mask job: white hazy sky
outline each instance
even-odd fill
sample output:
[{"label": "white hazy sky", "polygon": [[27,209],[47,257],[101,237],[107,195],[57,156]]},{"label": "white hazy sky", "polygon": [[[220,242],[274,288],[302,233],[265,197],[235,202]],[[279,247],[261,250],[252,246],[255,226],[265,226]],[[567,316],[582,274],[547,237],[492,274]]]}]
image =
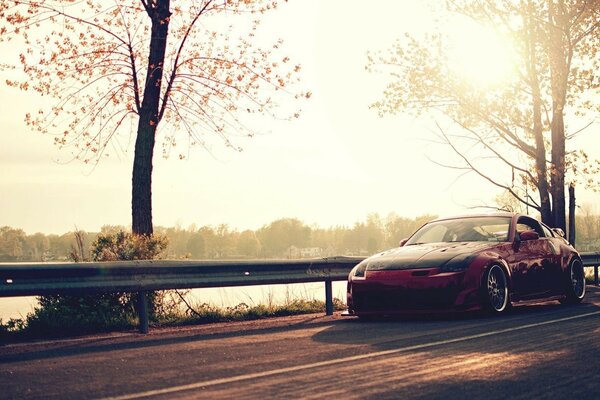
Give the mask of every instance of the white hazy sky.
[{"label": "white hazy sky", "polygon": [[[452,160],[447,150],[437,148],[429,142],[433,130],[431,120],[406,117],[379,118],[367,105],[379,98],[386,82],[383,77],[365,72],[367,51],[386,48],[405,32],[423,32],[431,29],[433,22],[428,6],[437,2],[403,1],[293,0],[263,20],[261,27],[267,37],[282,37],[292,59],[302,64],[304,86],[312,91],[313,97],[304,105],[300,119],[290,122],[275,122],[265,118],[256,122],[266,133],[239,143],[245,150],[238,154],[215,144],[211,154],[199,148],[193,149],[186,160],[155,158],[153,182],[153,224],[167,226],[212,225],[224,223],[239,229],[255,229],[278,218],[293,217],[323,226],[350,225],[374,211],[384,216],[391,212],[410,217],[427,213],[444,215],[465,212],[466,207],[486,203],[491,204],[499,190],[473,175],[458,178],[458,172],[434,165],[428,158]],[[130,193],[133,146],[125,153],[114,152],[94,170],[77,162],[69,162],[70,150],[60,150],[52,144],[52,138],[28,131],[23,121],[26,112],[39,108],[40,98],[1,86],[0,91],[0,224],[21,228],[28,232],[63,233],[78,228],[95,232],[104,224],[130,225]],[[582,140],[590,155],[597,159],[600,141],[588,133]],[[598,202],[598,194],[579,192],[579,202]]]}]

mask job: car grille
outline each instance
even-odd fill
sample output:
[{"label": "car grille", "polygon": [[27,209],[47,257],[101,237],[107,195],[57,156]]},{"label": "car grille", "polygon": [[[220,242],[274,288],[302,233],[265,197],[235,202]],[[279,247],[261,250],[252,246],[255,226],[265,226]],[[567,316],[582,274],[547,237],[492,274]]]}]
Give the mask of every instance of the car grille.
[{"label": "car grille", "polygon": [[397,288],[384,290],[377,289],[361,292],[353,292],[353,304],[355,311],[392,311],[446,308],[451,307],[454,303],[459,292],[458,288],[449,287],[441,289],[421,289],[417,290]]}]

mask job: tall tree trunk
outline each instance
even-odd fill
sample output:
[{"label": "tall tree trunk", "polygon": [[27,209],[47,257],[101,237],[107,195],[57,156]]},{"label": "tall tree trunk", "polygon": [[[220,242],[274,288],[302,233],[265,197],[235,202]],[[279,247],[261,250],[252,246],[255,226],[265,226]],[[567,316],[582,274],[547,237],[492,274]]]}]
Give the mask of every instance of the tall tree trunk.
[{"label": "tall tree trunk", "polygon": [[568,18],[565,14],[564,2],[559,0],[557,5],[554,0],[548,0],[548,19],[549,33],[547,37],[546,46],[549,59],[552,101],[551,142],[552,147],[551,154],[551,188],[554,218],[553,226],[566,230],[565,179],[565,130],[563,117],[565,105],[571,54],[568,32],[570,28]]},{"label": "tall tree trunk", "polygon": [[134,158],[132,180],[132,231],[137,235],[153,235],[151,189],[153,153],[155,142],[156,129],[159,122],[158,117],[163,69],[168,35],[170,11],[170,0],[158,0],[155,6],[149,5],[147,11],[152,21],[151,36],[148,66],[141,107],[140,107]]},{"label": "tall tree trunk", "polygon": [[532,21],[533,15],[532,5],[529,3],[528,18],[526,21],[528,28],[528,41],[527,45],[528,57],[526,67],[531,88],[533,120],[533,133],[535,140],[535,154],[536,186],[538,190],[540,198],[540,205],[539,209],[542,221],[549,225],[553,225],[553,212],[549,192],[547,177],[546,154],[546,149],[543,134],[542,111],[542,102],[540,89],[536,40],[537,34],[535,30],[535,22]]},{"label": "tall tree trunk", "polygon": [[132,232],[136,234],[149,236],[153,234],[151,190],[151,182],[153,165],[152,160],[155,141],[155,128],[142,123],[143,116],[141,114],[138,126],[133,167],[132,180]]},{"label": "tall tree trunk", "polygon": [[565,191],[565,143],[564,126],[562,110],[562,105],[555,112],[554,110],[551,131],[552,129],[551,174],[552,207],[554,216],[554,221],[553,226],[566,230],[566,214]]},{"label": "tall tree trunk", "polygon": [[568,240],[571,245],[575,247],[576,241],[576,208],[575,189],[574,185],[570,183],[568,193],[569,191],[569,221]]}]

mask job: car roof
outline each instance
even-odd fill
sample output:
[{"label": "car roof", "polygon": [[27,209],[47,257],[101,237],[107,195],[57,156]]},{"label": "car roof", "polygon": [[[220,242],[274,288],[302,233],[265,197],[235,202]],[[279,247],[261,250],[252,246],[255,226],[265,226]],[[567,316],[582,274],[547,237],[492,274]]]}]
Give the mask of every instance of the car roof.
[{"label": "car roof", "polygon": [[[502,211],[496,211],[494,212],[465,214],[459,215],[442,217],[435,219],[429,222],[456,219],[470,218],[479,217],[507,217],[512,218],[515,216],[527,216],[522,214],[512,212]],[[531,217],[529,218],[536,219]]]}]

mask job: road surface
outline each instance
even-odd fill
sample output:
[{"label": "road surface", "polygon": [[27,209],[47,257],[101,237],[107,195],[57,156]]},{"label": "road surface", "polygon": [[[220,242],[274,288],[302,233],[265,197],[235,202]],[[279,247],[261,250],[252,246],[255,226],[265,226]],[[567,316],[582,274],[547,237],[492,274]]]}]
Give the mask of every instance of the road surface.
[{"label": "road surface", "polygon": [[65,340],[0,346],[0,399],[203,399],[228,398],[245,399],[325,398],[456,399],[600,399],[600,289],[590,287],[583,305],[565,306],[552,302],[517,307],[506,316],[492,317],[473,315],[402,319],[367,322],[339,316],[312,315],[181,328],[155,329],[145,336],[132,332]]}]

